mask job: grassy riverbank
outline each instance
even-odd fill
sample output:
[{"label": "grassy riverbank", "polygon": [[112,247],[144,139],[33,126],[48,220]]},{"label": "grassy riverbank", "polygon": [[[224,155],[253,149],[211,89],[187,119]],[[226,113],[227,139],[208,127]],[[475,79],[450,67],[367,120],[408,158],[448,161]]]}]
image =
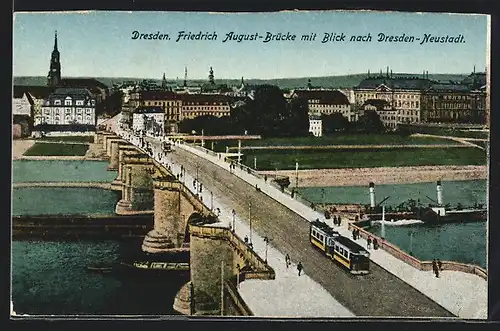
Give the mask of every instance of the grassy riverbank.
[{"label": "grassy riverbank", "polygon": [[27,156],[84,156],[88,150],[89,146],[84,144],[73,144],[51,143],[47,143],[37,142],[31,147],[22,155]]},{"label": "grassy riverbank", "polygon": [[[416,137],[393,134],[335,134],[321,137],[301,137],[279,138],[268,138],[257,140],[242,141],[242,146],[313,146],[336,145],[449,145],[456,144],[454,140],[430,137]],[[221,152],[225,151],[226,146],[231,147],[237,147],[237,141],[221,141],[214,143],[215,150]],[[207,142],[206,146],[211,148],[211,143]]]},{"label": "grassy riverbank", "polygon": [[253,168],[255,156],[258,170],[290,170],[295,169],[295,163],[299,162],[299,169],[363,168],[382,167],[418,166],[433,165],[485,165],[487,160],[485,151],[475,148],[457,148],[435,149],[418,148],[410,149],[368,149],[353,150],[347,149],[325,150],[309,149],[311,150],[259,150],[245,151],[245,158],[244,163]]}]

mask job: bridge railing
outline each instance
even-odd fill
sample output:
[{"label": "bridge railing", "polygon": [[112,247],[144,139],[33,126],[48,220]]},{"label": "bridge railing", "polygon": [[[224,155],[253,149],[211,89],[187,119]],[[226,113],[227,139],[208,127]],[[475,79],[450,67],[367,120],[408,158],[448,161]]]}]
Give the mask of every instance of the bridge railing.
[{"label": "bridge railing", "polygon": [[[426,271],[432,270],[432,261],[421,261],[402,250],[398,247],[383,239],[367,231],[353,223],[349,223],[348,228],[350,230],[357,229],[359,232],[361,237],[365,239],[369,237],[377,240],[379,244],[379,248],[384,250],[395,257],[414,267],[419,270]],[[479,266],[473,265],[450,261],[442,261],[442,270],[458,271],[477,275],[486,280],[487,278],[487,271]]]},{"label": "bridge railing", "polygon": [[224,284],[225,289],[229,295],[232,301],[235,305],[241,316],[251,316],[255,315],[253,313],[241,296],[238,291],[236,287],[236,281],[237,283],[236,277],[232,277],[230,280],[226,280]]}]

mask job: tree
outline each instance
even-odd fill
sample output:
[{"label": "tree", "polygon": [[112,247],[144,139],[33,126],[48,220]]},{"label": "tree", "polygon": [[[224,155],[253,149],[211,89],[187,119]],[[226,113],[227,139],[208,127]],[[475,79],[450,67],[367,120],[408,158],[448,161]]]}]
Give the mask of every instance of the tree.
[{"label": "tree", "polygon": [[296,98],[291,100],[288,104],[289,112],[289,117],[284,122],[282,131],[284,135],[295,136],[307,136],[309,133],[309,125],[308,104],[306,99]]},{"label": "tree", "polygon": [[368,133],[380,133],[385,131],[384,125],[383,124],[378,114],[375,110],[367,110],[359,119],[358,126],[358,130]]},{"label": "tree", "polygon": [[340,113],[332,113],[334,114],[327,115],[323,115],[322,118],[322,122],[323,132],[326,134],[330,134],[339,131],[348,131],[350,128],[350,122]]}]

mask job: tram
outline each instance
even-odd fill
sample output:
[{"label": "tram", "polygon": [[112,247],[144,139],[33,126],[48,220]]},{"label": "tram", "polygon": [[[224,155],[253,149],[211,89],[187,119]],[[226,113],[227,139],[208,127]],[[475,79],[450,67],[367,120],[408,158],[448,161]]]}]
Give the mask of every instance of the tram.
[{"label": "tram", "polygon": [[339,232],[335,231],[325,223],[318,220],[310,223],[310,230],[309,235],[311,244],[323,252],[329,258],[337,262],[352,274],[357,275],[364,275],[369,273],[370,255],[368,251],[358,244],[346,237],[340,235]]}]

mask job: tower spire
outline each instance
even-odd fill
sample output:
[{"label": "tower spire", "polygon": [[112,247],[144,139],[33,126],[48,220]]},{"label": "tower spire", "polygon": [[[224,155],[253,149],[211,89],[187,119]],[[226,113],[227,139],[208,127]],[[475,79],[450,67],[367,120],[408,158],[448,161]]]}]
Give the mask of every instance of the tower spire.
[{"label": "tower spire", "polygon": [[187,85],[187,65],[185,68],[184,85],[183,83],[184,87],[188,86]]},{"label": "tower spire", "polygon": [[167,90],[167,83],[165,73],[163,73],[162,84],[162,90]]},{"label": "tower spire", "polygon": [[58,50],[57,35],[57,29],[55,32],[54,47],[53,51],[52,51],[50,63],[48,76],[47,77],[47,85],[50,86],[59,86],[61,82],[61,73],[60,54]]},{"label": "tower spire", "polygon": [[55,30],[55,36],[54,47],[54,51],[58,51],[57,35],[57,30]]}]

